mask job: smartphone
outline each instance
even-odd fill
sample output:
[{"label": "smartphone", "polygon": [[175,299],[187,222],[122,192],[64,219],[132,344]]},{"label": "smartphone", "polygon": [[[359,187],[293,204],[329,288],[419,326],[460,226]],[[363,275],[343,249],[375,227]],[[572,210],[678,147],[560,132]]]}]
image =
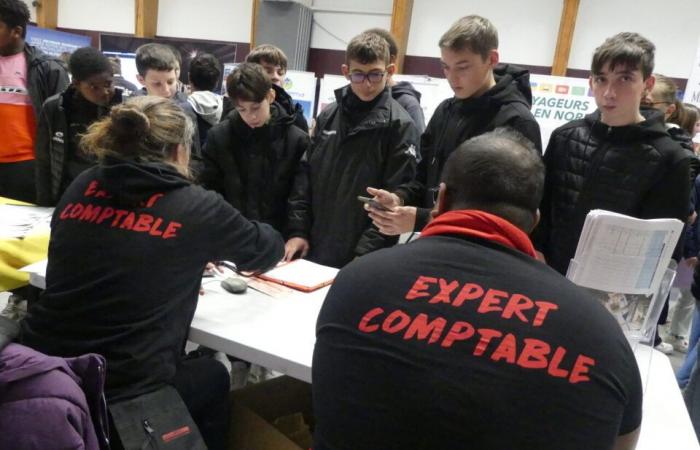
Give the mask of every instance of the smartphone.
[{"label": "smartphone", "polygon": [[361,202],[369,205],[369,206],[378,210],[385,211],[391,211],[391,210],[380,203],[376,201],[371,198],[362,196],[358,196],[357,199]]}]

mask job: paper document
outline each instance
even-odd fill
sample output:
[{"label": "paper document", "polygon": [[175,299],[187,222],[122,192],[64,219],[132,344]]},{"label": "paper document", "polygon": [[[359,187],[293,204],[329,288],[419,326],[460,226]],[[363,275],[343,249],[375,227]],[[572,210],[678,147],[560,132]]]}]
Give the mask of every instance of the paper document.
[{"label": "paper document", "polygon": [[22,238],[35,230],[42,228],[48,229],[53,212],[53,208],[48,208],[32,206],[2,204],[0,207],[0,238]]},{"label": "paper document", "polygon": [[282,263],[275,268],[263,274],[259,275],[259,278],[277,283],[296,289],[309,292],[319,289],[332,283],[339,270],[339,269],[318,264],[303,259],[299,259],[288,263]]},{"label": "paper document", "polygon": [[675,275],[675,263],[671,257],[683,229],[683,223],[675,219],[664,219],[642,220],[602,210],[595,210],[588,213],[574,258],[570,263],[567,278],[580,286],[587,288],[593,298],[601,302],[617,321],[633,347],[638,342],[647,343],[653,339],[657,321]]},{"label": "paper document", "polygon": [[567,277],[579,285],[600,290],[629,294],[651,295],[657,291],[660,283],[682,231],[684,225],[677,219],[664,219],[642,220],[602,210],[593,210],[587,216],[574,258],[575,263],[571,266]]}]

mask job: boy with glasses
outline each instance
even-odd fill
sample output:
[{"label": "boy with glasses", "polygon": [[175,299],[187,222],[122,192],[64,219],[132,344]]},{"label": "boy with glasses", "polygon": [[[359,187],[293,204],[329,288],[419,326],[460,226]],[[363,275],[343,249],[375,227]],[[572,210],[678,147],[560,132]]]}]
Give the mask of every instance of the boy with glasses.
[{"label": "boy with glasses", "polygon": [[357,196],[364,194],[367,186],[377,186],[392,191],[407,186],[415,177],[419,132],[407,112],[392,98],[387,85],[387,78],[396,69],[390,64],[388,43],[376,34],[362,33],[351,40],[346,51],[346,62],[340,69],[351,84],[335,91],[336,102],[326,107],[318,117],[312,144],[302,161],[290,201],[289,238],[286,246],[285,259],[308,256],[312,261],[339,268],[356,257],[396,243],[396,238],[380,234],[364,212]]}]

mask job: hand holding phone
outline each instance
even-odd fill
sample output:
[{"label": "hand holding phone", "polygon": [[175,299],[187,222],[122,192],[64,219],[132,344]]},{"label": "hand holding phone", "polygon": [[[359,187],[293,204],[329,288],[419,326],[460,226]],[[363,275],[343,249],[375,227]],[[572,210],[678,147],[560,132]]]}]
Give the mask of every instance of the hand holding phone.
[{"label": "hand holding phone", "polygon": [[358,196],[357,199],[361,202],[366,204],[373,208],[383,211],[390,211],[392,210],[388,208],[375,200],[371,198],[362,196]]}]

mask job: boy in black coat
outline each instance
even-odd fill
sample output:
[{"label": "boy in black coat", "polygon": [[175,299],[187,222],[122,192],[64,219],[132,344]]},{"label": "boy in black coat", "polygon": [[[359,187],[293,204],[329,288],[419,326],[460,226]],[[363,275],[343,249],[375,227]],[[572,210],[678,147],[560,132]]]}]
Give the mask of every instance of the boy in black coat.
[{"label": "boy in black coat", "polygon": [[385,40],[373,33],[362,33],[351,40],[346,52],[346,64],[342,64],[342,72],[351,84],[335,91],[336,102],[326,107],[318,117],[312,145],[303,160],[302,171],[295,182],[294,194],[290,200],[290,238],[287,242],[285,258],[290,259],[298,255],[305,256],[308,252],[310,260],[330,266],[341,267],[357,257],[395,243],[397,238],[381,234],[371,223],[357,199],[371,185],[392,191],[407,186],[415,176],[418,148],[418,131],[407,112],[392,98],[386,85],[387,79],[394,71],[394,66],[390,64],[388,45]]},{"label": "boy in black coat", "polygon": [[498,31],[488,19],[474,15],[460,18],[440,39],[441,62],[443,71],[455,95],[438,106],[421,138],[421,158],[416,181],[409,186],[392,192],[369,188],[368,192],[391,211],[380,211],[374,208],[368,209],[370,218],[383,234],[392,235],[421,230],[428,222],[441,172],[447,158],[462,142],[500,127],[509,127],[521,133],[541,151],[541,139],[539,127],[530,111],[532,99],[528,71],[512,65],[499,64]]},{"label": "boy in black coat", "polygon": [[299,163],[310,142],[308,135],[294,125],[294,119],[275,100],[275,92],[269,79],[259,64],[243,63],[230,74],[227,80],[227,91],[235,109],[220,123],[210,129],[204,151],[204,168],[199,180],[205,187],[221,193],[227,201],[249,219],[268,223],[282,233],[287,232],[287,203]]}]

